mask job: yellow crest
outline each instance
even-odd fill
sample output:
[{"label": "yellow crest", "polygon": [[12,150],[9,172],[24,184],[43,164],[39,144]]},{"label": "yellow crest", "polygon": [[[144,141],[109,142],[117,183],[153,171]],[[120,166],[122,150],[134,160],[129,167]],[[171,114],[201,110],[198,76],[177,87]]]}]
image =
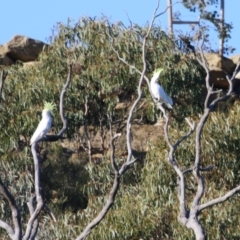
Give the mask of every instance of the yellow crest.
[{"label": "yellow crest", "polygon": [[56,106],[53,102],[46,102],[45,100],[44,105],[44,110],[46,110],[53,111]]},{"label": "yellow crest", "polygon": [[162,68],[157,68],[159,69],[155,69],[153,73],[153,77],[155,77],[159,75],[163,70]]}]

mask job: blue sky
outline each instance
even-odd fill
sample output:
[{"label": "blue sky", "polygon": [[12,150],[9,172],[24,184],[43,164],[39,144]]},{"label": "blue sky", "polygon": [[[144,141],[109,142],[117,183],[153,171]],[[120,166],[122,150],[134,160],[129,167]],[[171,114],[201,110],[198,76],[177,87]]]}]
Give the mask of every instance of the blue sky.
[{"label": "blue sky", "polygon": [[[108,17],[112,22],[121,21],[128,25],[128,18],[134,23],[141,25],[144,25],[151,20],[153,12],[157,4],[157,0],[150,0],[146,1],[142,0],[60,0],[34,0],[10,1],[6,0],[1,2],[0,27],[0,44],[4,44],[10,40],[16,34],[24,35],[32,38],[46,42],[51,33],[54,25],[58,22],[66,23],[68,18],[77,21],[81,16],[98,17],[102,15],[102,14]],[[231,55],[240,54],[240,33],[239,18],[240,0],[227,0],[225,4],[225,21],[233,23],[232,37],[228,44],[236,48],[236,51]],[[173,6],[173,12],[180,11],[181,13],[181,20],[198,20],[198,14],[190,12],[183,7],[181,3],[179,3]],[[161,25],[165,31],[167,28],[167,12],[164,15],[157,19],[155,23]],[[189,30],[189,26],[175,25],[174,29],[183,31],[184,32]],[[163,11],[166,8],[167,0],[161,0],[160,5],[159,12]],[[218,46],[218,41],[216,34],[212,34],[211,39],[213,45]]]}]

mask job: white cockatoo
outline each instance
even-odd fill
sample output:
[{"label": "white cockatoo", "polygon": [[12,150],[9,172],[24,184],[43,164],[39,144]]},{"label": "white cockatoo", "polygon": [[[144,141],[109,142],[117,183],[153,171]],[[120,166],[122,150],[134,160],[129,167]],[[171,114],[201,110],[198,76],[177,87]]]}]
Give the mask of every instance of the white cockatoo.
[{"label": "white cockatoo", "polygon": [[51,111],[55,108],[55,104],[47,102],[44,103],[44,108],[42,112],[42,118],[38,125],[38,126],[30,140],[30,144],[31,146],[33,142],[35,142],[42,137],[49,131],[51,127],[52,121]]},{"label": "white cockatoo", "polygon": [[157,100],[157,102],[161,102],[166,104],[169,108],[172,108],[173,102],[172,98],[167,95],[161,85],[157,83],[158,80],[161,72],[164,70],[160,68],[154,71],[153,76],[151,79],[150,86],[151,92],[153,96],[153,98]]}]

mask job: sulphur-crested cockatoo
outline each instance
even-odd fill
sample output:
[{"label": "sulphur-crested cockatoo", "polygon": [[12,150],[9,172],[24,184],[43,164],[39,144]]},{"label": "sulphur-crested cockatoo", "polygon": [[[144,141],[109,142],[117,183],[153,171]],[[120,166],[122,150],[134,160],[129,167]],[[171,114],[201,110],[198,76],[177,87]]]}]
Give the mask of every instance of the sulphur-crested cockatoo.
[{"label": "sulphur-crested cockatoo", "polygon": [[31,146],[33,142],[35,142],[42,137],[49,131],[51,127],[52,121],[51,111],[54,109],[55,105],[55,104],[47,102],[44,103],[44,108],[42,112],[42,118],[38,125],[38,126],[30,140],[30,144]]},{"label": "sulphur-crested cockatoo", "polygon": [[153,97],[153,98],[157,100],[157,102],[161,102],[166,104],[169,108],[172,108],[173,103],[172,98],[167,95],[164,90],[161,86],[161,85],[157,83],[158,80],[161,72],[164,70],[160,68],[161,69],[156,69],[153,74],[153,77],[151,78],[150,87]]}]

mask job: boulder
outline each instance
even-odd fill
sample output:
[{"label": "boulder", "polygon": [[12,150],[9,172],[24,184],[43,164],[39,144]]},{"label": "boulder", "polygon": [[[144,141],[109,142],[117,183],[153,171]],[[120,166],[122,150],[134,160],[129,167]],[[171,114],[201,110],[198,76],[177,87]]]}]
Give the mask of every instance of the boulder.
[{"label": "boulder", "polygon": [[238,55],[235,55],[228,58],[231,59],[236,66],[240,57],[240,54],[236,54]]},{"label": "boulder", "polygon": [[216,53],[204,53],[204,55],[209,66],[209,68],[214,67],[215,67],[224,71],[231,75],[235,69],[236,65],[231,59],[224,57]]},{"label": "boulder", "polygon": [[16,35],[5,45],[7,50],[7,56],[10,57],[15,63],[18,59],[19,60],[23,62],[33,61],[36,60],[46,44],[40,41],[23,36],[19,35]]},{"label": "boulder", "polygon": [[4,45],[0,45],[0,65],[12,65],[14,63],[7,55],[6,47]]},{"label": "boulder", "polygon": [[[214,87],[224,89],[228,89],[229,85],[228,81],[226,77],[226,71],[225,73],[222,69],[215,67],[210,67],[210,84],[214,85]],[[233,88],[240,86],[240,72],[238,72],[233,80]],[[231,78],[231,76],[228,77]]]},{"label": "boulder", "polygon": [[229,86],[226,76],[226,72],[225,72],[221,69],[217,67],[213,66],[209,66],[210,74],[210,84],[217,88],[222,88],[227,89]]}]

